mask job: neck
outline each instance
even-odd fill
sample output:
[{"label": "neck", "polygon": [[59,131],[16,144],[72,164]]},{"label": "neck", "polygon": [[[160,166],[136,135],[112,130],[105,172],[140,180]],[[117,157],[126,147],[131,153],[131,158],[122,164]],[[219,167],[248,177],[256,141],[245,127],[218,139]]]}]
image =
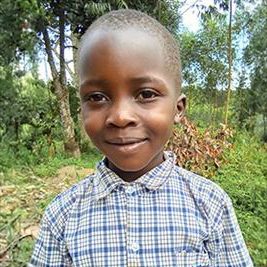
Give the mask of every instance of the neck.
[{"label": "neck", "polygon": [[127,182],[132,182],[136,180],[160,164],[164,161],[164,158],[163,153],[161,153],[155,157],[148,165],[141,169],[137,171],[126,171],[122,170],[113,164],[112,162],[107,159],[107,167],[113,171],[123,180]]}]

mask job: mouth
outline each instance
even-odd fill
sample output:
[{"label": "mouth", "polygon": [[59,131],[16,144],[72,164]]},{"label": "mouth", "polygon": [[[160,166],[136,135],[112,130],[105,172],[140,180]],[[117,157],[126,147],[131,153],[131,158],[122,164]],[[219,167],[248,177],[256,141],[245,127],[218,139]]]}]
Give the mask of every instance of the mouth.
[{"label": "mouth", "polygon": [[111,146],[112,146],[112,148],[119,152],[124,153],[133,153],[139,151],[140,148],[144,145],[145,145],[148,139],[146,138],[134,138],[130,137],[132,138],[116,138],[107,140],[106,143]]},{"label": "mouth", "polygon": [[113,145],[121,146],[125,146],[134,144],[141,143],[147,140],[147,138],[138,138],[128,137],[124,137],[122,138],[116,138],[107,140],[106,143]]}]

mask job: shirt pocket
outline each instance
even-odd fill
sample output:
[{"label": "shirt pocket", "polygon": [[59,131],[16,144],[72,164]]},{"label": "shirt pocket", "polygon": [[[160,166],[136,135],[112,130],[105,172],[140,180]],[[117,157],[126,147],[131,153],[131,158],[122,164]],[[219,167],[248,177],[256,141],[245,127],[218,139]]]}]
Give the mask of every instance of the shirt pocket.
[{"label": "shirt pocket", "polygon": [[185,252],[180,252],[176,254],[177,263],[176,266],[179,267],[209,267],[209,257],[207,253],[186,252]]}]

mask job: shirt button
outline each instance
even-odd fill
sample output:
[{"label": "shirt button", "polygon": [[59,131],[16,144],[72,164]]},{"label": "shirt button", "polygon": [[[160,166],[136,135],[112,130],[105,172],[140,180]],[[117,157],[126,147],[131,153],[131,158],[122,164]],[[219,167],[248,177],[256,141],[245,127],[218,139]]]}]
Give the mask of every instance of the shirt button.
[{"label": "shirt button", "polygon": [[126,191],[127,194],[131,195],[135,190],[133,186],[128,186],[125,191]]},{"label": "shirt button", "polygon": [[187,250],[184,250],[180,253],[185,256],[187,254],[186,251]]},{"label": "shirt button", "polygon": [[135,242],[134,242],[130,244],[130,247],[132,251],[137,252],[140,248],[139,244]]}]

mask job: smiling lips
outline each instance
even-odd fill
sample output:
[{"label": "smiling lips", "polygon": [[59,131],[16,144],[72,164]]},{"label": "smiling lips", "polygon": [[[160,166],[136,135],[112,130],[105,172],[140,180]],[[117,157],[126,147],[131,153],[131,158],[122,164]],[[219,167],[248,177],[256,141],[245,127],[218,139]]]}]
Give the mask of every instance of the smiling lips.
[{"label": "smiling lips", "polygon": [[148,138],[144,138],[126,137],[120,138],[122,137],[118,138],[108,139],[106,142],[106,143],[112,146],[113,146],[113,148],[121,152],[126,152],[128,153],[137,151],[140,147],[146,143],[147,139]]}]

